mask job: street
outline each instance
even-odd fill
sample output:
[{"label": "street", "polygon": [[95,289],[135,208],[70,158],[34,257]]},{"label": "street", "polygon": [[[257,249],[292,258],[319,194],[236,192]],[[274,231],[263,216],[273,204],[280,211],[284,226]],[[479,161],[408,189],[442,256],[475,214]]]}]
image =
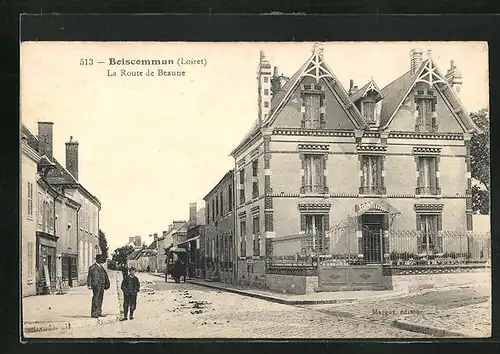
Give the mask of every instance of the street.
[{"label": "street", "polygon": [[64,338],[234,338],[389,338],[424,338],[424,335],[394,328],[390,323],[373,323],[362,318],[356,318],[330,313],[323,308],[290,306],[207,288],[187,283],[177,284],[173,282],[165,283],[164,279],[143,273],[138,273],[142,289],[138,297],[138,306],[134,315],[135,319],[101,326],[44,332],[37,335],[41,337]]}]

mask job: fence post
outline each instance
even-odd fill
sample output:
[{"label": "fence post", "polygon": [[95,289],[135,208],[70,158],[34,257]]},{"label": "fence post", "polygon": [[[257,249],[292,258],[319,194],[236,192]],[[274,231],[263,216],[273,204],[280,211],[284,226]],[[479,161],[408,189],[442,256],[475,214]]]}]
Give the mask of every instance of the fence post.
[{"label": "fence post", "polygon": [[429,234],[428,232],[425,233],[426,237],[426,247],[427,261],[427,265],[431,264],[430,263],[429,254],[430,249],[429,251],[429,243],[430,239]]}]

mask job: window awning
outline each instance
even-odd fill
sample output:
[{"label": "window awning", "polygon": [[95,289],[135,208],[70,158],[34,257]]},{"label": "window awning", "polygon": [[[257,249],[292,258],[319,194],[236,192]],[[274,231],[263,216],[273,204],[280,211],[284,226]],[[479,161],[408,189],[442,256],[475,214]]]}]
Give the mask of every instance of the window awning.
[{"label": "window awning", "polygon": [[200,235],[193,237],[186,240],[180,243],[177,244],[180,245],[186,244],[192,241],[196,240],[200,238]]}]

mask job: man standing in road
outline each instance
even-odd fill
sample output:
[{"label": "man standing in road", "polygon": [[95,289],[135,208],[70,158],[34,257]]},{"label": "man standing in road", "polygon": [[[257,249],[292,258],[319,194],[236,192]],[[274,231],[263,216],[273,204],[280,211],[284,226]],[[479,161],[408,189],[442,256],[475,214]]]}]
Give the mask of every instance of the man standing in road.
[{"label": "man standing in road", "polygon": [[101,254],[96,255],[96,260],[94,264],[90,266],[88,272],[87,285],[89,289],[92,289],[93,293],[91,308],[91,317],[94,318],[103,317],[102,310],[102,306],[104,291],[110,288],[110,281],[107,273],[102,264],[104,260]]}]

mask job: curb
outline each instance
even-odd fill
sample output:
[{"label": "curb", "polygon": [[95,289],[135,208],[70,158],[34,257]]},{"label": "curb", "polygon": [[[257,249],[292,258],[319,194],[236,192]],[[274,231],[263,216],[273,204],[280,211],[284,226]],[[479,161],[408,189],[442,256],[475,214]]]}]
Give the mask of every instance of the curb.
[{"label": "curb", "polygon": [[[285,299],[277,297],[270,295],[255,293],[244,290],[228,288],[210,284],[189,280],[186,281],[189,283],[229,292],[234,293],[245,296],[253,297],[272,302],[289,305],[308,305],[331,304],[335,304],[358,301],[361,300],[358,298],[345,298],[333,299],[311,300],[303,300]],[[406,293],[405,291],[401,291],[394,294],[386,294],[376,295],[376,299],[392,298],[400,296],[404,296]]]},{"label": "curb", "polygon": [[95,321],[75,322],[77,323],[66,322],[52,323],[36,325],[23,325],[23,331],[25,334],[29,333],[33,333],[49,331],[70,329],[77,328],[83,328],[108,324],[118,322],[120,318],[117,316],[109,316],[111,317],[100,318]]},{"label": "curb", "polygon": [[432,326],[428,325],[422,325],[403,320],[396,320],[392,323],[394,327],[405,330],[419,333],[426,334],[438,337],[468,337],[466,334],[459,332],[452,331]]},{"label": "curb", "polygon": [[59,322],[40,324],[23,324],[23,334],[51,331],[58,330],[63,330],[77,328],[83,328],[95,326],[105,325],[113,323],[118,322],[123,315],[123,310],[121,305],[120,307],[120,302],[119,277],[115,272],[115,280],[117,284],[117,291],[118,303],[120,311],[120,316],[116,316],[112,315],[100,318],[94,319],[90,318],[86,321],[66,322]]}]

